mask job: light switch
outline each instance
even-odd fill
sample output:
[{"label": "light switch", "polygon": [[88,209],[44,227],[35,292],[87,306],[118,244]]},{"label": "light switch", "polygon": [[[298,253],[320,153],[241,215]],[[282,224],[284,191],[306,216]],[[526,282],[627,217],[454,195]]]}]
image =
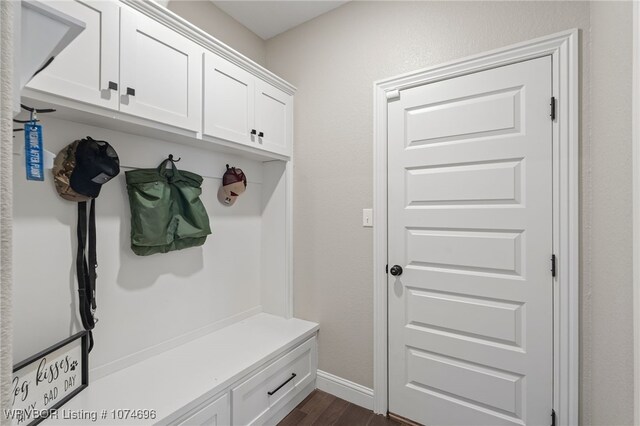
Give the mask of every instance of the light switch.
[{"label": "light switch", "polygon": [[362,216],[363,223],[363,227],[373,227],[373,214],[372,209],[363,209],[363,218]]}]

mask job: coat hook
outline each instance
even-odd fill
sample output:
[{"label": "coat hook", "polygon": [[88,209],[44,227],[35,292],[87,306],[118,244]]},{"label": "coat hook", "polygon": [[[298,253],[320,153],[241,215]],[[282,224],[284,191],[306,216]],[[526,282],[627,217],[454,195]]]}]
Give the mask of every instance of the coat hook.
[{"label": "coat hook", "polygon": [[27,106],[23,104],[21,104],[21,107],[27,111],[33,113],[47,113],[56,112],[56,109],[49,108],[39,109]]},{"label": "coat hook", "polygon": [[181,158],[180,156],[177,160],[174,160],[173,154],[169,154],[168,158],[170,161],[176,163],[174,162],[178,162],[182,159]]}]

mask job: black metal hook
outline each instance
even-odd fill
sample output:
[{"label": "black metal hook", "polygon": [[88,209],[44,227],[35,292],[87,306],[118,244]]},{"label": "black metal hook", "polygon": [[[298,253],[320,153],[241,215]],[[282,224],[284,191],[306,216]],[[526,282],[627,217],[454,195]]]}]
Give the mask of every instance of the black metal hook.
[{"label": "black metal hook", "polygon": [[[20,106],[31,113],[31,117],[27,120],[19,120],[15,117],[12,122],[20,124],[35,123],[39,122],[41,120],[35,119],[33,118],[34,113],[38,113],[38,112],[42,111],[45,113],[50,112],[54,112],[55,110],[56,109],[46,110],[37,110],[34,108],[32,108],[22,104],[20,104]],[[20,132],[24,131],[24,129],[13,129],[14,132]]]},{"label": "black metal hook", "polygon": [[[14,124],[15,123],[24,124],[34,122],[38,122],[41,120],[23,120],[13,119]],[[24,131],[24,128],[15,128],[14,127],[13,132],[17,132]]]},{"label": "black metal hook", "polygon": [[23,104],[21,104],[21,107],[27,111],[34,113],[34,112],[39,114],[42,113],[49,113],[57,111],[55,110],[57,109],[48,108],[42,109],[38,109],[31,107],[29,107]]},{"label": "black metal hook", "polygon": [[[28,121],[23,121],[24,123],[31,122],[37,122],[37,114],[42,113],[49,113],[57,111],[55,110],[57,109],[47,108],[39,109],[32,107],[30,107],[24,104],[20,104],[22,109],[26,110],[30,113],[30,117]],[[14,120],[14,121],[18,122],[22,122],[20,121]]]},{"label": "black metal hook", "polygon": [[44,70],[45,69],[52,63],[55,58],[56,57],[52,56],[43,64],[41,68],[40,68],[34,73],[32,77],[34,77]]},{"label": "black metal hook", "polygon": [[174,160],[174,158],[173,154],[169,154],[168,159],[170,160],[168,161],[174,162],[172,163],[178,162],[182,159],[181,158],[180,156],[177,160]]}]

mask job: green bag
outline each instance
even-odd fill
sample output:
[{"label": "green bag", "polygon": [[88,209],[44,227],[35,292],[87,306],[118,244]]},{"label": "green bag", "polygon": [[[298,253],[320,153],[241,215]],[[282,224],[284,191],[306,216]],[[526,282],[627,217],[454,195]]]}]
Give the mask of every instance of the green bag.
[{"label": "green bag", "polygon": [[[125,172],[131,212],[131,247],[135,254],[144,256],[204,245],[207,235],[211,234],[208,214],[200,198],[203,178],[195,173],[177,170],[173,159],[169,158],[161,163],[157,169],[141,169]],[[169,161],[173,167],[167,170]]]}]

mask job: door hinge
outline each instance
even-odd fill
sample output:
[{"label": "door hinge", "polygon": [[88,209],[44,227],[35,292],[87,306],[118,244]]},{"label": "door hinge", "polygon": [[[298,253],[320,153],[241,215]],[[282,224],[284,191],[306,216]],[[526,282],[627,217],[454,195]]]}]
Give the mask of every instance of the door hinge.
[{"label": "door hinge", "polygon": [[388,263],[385,268],[385,271],[388,275],[389,270]]},{"label": "door hinge", "polygon": [[554,409],[552,409],[551,412],[551,419],[552,421],[551,426],[556,426],[556,414]]},{"label": "door hinge", "polygon": [[550,116],[552,121],[555,121],[556,117],[556,98],[552,96],[550,106],[551,104],[551,111]]},{"label": "door hinge", "polygon": [[551,259],[551,269],[552,277],[556,277],[556,255],[554,254],[552,254]]}]

